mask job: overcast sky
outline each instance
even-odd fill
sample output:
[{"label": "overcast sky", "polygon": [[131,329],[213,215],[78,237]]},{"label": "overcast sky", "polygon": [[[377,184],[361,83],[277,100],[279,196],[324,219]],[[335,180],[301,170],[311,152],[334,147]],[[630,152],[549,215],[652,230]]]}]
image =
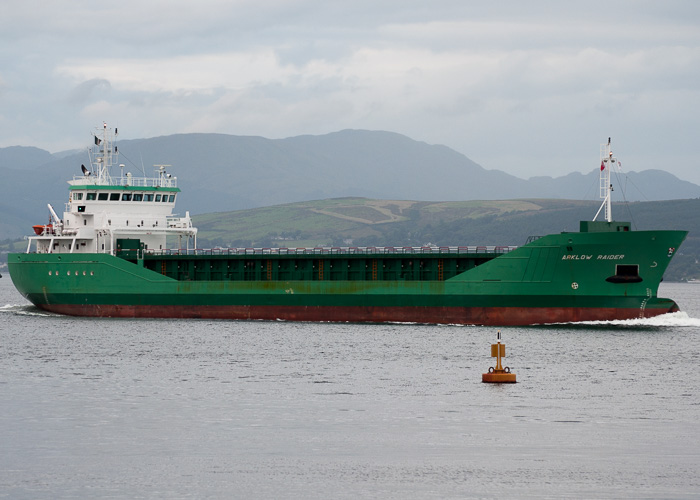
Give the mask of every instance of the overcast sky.
[{"label": "overcast sky", "polygon": [[121,139],[150,137],[187,132],[211,132],[279,138],[307,134],[323,134],[348,128],[394,131],[428,143],[447,145],[489,169],[500,169],[523,178],[589,171],[597,167],[600,145],[612,135],[614,151],[626,171],[661,168],[700,185],[700,3],[696,1],[551,1],[299,0],[211,1],[149,0],[89,1],[1,0],[0,13],[0,146],[32,145],[54,152],[88,146],[91,132],[104,121],[119,128]]}]

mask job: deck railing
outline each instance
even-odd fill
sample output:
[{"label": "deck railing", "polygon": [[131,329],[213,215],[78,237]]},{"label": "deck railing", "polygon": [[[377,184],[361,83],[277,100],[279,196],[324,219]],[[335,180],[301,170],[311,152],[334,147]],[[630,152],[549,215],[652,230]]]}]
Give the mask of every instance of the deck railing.
[{"label": "deck railing", "polygon": [[177,178],[164,176],[160,177],[146,177],[124,176],[115,177],[111,176],[103,178],[93,176],[89,177],[76,175],[72,178],[74,182],[89,185],[107,185],[117,187],[127,186],[148,187],[162,187],[173,188],[177,187]]},{"label": "deck railing", "polygon": [[182,249],[146,250],[146,254],[151,255],[267,255],[375,255],[380,254],[384,255],[391,254],[502,254],[507,253],[517,248],[517,246],[423,246],[419,247],[328,247],[294,248],[261,247],[249,248],[223,248],[201,249]]}]

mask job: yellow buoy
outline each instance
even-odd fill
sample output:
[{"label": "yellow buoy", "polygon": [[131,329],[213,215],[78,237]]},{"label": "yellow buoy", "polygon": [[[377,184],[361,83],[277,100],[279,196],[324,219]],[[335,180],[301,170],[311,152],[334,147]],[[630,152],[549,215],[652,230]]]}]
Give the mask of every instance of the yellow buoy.
[{"label": "yellow buoy", "polygon": [[488,373],[482,374],[482,382],[487,383],[516,383],[516,375],[510,372],[510,367],[502,367],[501,358],[506,356],[505,351],[505,344],[501,344],[500,340],[502,332],[498,331],[498,344],[491,344],[491,357],[496,357],[497,359],[496,367],[490,367]]}]

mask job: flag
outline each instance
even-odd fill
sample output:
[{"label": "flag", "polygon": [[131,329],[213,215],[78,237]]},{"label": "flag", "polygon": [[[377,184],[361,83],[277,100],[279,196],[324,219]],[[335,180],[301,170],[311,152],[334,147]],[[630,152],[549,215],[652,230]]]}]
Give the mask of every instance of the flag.
[{"label": "flag", "polygon": [[95,138],[95,145],[100,145],[101,141],[96,135]]},{"label": "flag", "polygon": [[600,169],[602,172],[605,168],[604,161],[601,161]]}]

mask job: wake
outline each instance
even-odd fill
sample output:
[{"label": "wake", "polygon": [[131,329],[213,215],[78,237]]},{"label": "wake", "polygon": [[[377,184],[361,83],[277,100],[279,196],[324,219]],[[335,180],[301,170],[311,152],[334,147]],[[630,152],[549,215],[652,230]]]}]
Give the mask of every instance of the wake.
[{"label": "wake", "polygon": [[6,313],[13,314],[19,316],[45,316],[43,317],[55,316],[55,314],[43,311],[39,309],[35,306],[30,304],[7,304],[0,307],[0,313]]},{"label": "wake", "polygon": [[572,323],[560,323],[558,324],[571,325],[608,326],[637,327],[668,327],[672,328],[679,327],[700,327],[700,318],[696,318],[690,317],[686,312],[680,311],[673,313],[669,313],[649,318],[643,318],[623,320],[597,321],[584,321]]}]

